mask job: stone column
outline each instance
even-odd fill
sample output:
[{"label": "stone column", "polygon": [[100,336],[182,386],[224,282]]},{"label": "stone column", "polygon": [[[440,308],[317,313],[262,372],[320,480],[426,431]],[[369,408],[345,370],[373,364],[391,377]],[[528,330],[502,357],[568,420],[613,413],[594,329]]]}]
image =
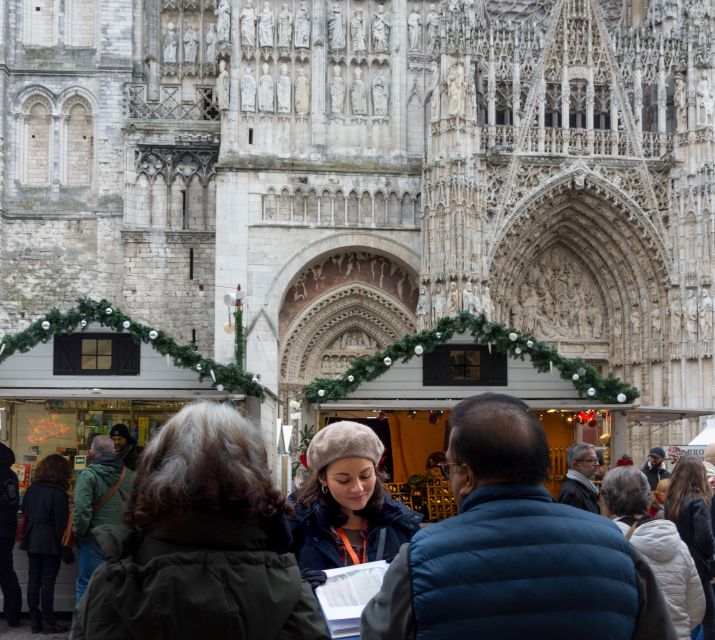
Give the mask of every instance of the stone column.
[{"label": "stone column", "polygon": [[311,106],[312,140],[314,147],[325,148],[326,142],[326,119],[327,109],[326,100],[327,36],[325,24],[328,0],[321,0],[313,3],[312,27],[311,32],[312,45],[311,50]]}]

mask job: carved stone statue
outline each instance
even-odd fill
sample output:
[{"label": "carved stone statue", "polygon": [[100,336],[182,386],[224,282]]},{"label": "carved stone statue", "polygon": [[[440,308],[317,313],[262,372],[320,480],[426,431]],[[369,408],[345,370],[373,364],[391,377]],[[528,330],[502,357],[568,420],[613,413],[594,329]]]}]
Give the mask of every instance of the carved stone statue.
[{"label": "carved stone statue", "polygon": [[479,300],[478,295],[474,290],[473,285],[471,281],[467,281],[462,292],[462,310],[471,314],[477,314],[479,311]]},{"label": "carved stone statue", "polygon": [[247,112],[255,112],[256,108],[255,104],[256,94],[256,81],[252,74],[252,69],[248,68],[241,79],[240,85],[241,87],[241,110]]},{"label": "carved stone statue", "polygon": [[670,334],[671,342],[676,343],[681,343],[682,319],[682,311],[680,301],[677,293],[673,292],[671,295],[670,308]]},{"label": "carved stone statue", "polygon": [[292,23],[293,19],[287,4],[283,4],[278,19],[278,47],[285,48],[289,48],[291,44],[292,30]]},{"label": "carved stone statue", "polygon": [[258,29],[259,47],[274,47],[274,14],[270,6],[269,2],[265,2],[258,21]]},{"label": "carved stone statue", "polygon": [[695,292],[693,289],[688,290],[688,291],[684,305],[684,321],[687,339],[690,342],[695,342],[697,339],[697,319],[698,303]]},{"label": "carved stone statue", "polygon": [[423,330],[429,327],[431,312],[431,307],[429,294],[425,286],[420,286],[420,292],[417,304],[416,311],[418,330]]},{"label": "carved stone statue", "polygon": [[340,51],[345,49],[346,45],[345,25],[341,7],[338,2],[334,2],[328,16],[328,38],[330,51]]},{"label": "carved stone statue", "polygon": [[378,3],[376,12],[372,20],[372,33],[373,51],[377,53],[389,52],[389,42],[391,25],[387,16],[384,12],[384,6]]},{"label": "carved stone statue", "polygon": [[262,67],[263,73],[259,79],[258,90],[258,107],[260,112],[274,112],[274,81],[273,76],[269,74],[270,66],[265,62]]},{"label": "carved stone statue", "polygon": [[309,81],[305,75],[305,71],[302,67],[298,67],[297,72],[298,74],[295,83],[295,110],[297,114],[307,114],[310,110],[310,86]]},{"label": "carved stone statue", "polygon": [[209,63],[214,63],[217,56],[217,48],[218,36],[215,25],[212,22],[209,26],[205,35],[206,51],[204,62]]},{"label": "carved stone statue", "polygon": [[335,65],[333,68],[333,77],[330,82],[331,113],[336,114],[343,114],[345,92],[345,82],[342,76],[342,71],[339,65]]},{"label": "carved stone statue", "polygon": [[444,315],[445,301],[444,295],[442,292],[442,288],[441,283],[437,282],[435,286],[432,297],[433,322],[438,321]]},{"label": "carved stone statue", "polygon": [[352,50],[357,53],[363,53],[367,50],[363,14],[362,10],[357,9],[353,14],[351,21]]},{"label": "carved stone statue", "polygon": [[174,24],[170,22],[167,26],[167,30],[164,35],[163,40],[163,60],[165,64],[174,64],[177,60],[177,46],[178,42]]},{"label": "carved stone statue", "polygon": [[386,116],[388,113],[389,90],[386,79],[381,73],[375,77],[373,84],[373,103],[374,115],[379,116]]},{"label": "carved stone statue", "polygon": [[713,318],[713,301],[707,289],[702,289],[700,295],[698,302],[698,316],[699,336],[700,340],[712,340]]},{"label": "carved stone statue", "polygon": [[439,34],[440,18],[435,9],[435,4],[430,4],[430,11],[426,18],[427,32],[427,52],[430,54],[434,54],[437,50]]},{"label": "carved stone statue", "polygon": [[439,81],[440,73],[439,64],[436,60],[431,63],[431,69],[432,71],[428,93],[430,97],[431,109],[431,116],[433,120],[439,118],[440,112],[440,104],[441,96],[439,86]]},{"label": "carved stone statue", "polygon": [[219,63],[219,73],[217,79],[217,98],[219,110],[224,111],[229,109],[230,75],[226,68],[226,61],[222,59]]},{"label": "carved stone statue", "polygon": [[296,14],[294,23],[295,27],[294,40],[294,46],[297,48],[308,48],[309,46],[311,29],[310,20],[310,16],[308,13],[305,0],[302,0]]},{"label": "carved stone statue", "polygon": [[421,49],[422,31],[422,17],[414,7],[408,17],[407,23],[408,27],[408,33],[409,47],[410,51],[417,51]]},{"label": "carved stone statue", "polygon": [[466,92],[466,86],[464,76],[464,67],[460,64],[456,64],[449,70],[448,81],[448,111],[450,116],[454,116],[463,115]]},{"label": "carved stone statue", "polygon": [[291,97],[291,80],[288,74],[288,67],[286,63],[281,66],[281,74],[277,80],[277,95],[278,113],[282,113],[285,114],[290,113]]},{"label": "carved stone statue", "polygon": [[450,316],[455,315],[459,312],[460,307],[459,302],[459,294],[456,281],[451,281],[448,287],[446,303],[446,315]]},{"label": "carved stone statue", "polygon": [[715,104],[715,99],[709,85],[707,74],[703,72],[697,86],[697,124],[707,126],[713,124],[713,111]]},{"label": "carved stone statue", "polygon": [[193,25],[190,22],[187,27],[183,38],[184,50],[184,64],[191,65],[195,64],[197,59],[198,41],[198,34]]},{"label": "carved stone statue", "polygon": [[364,83],[361,78],[362,70],[360,67],[355,67],[353,74],[355,75],[351,87],[351,103],[353,115],[367,115],[367,93]]},{"label": "carved stone statue", "polygon": [[675,73],[675,92],[673,96],[673,100],[675,103],[675,114],[676,126],[678,131],[683,131],[688,128],[688,113],[687,90],[685,86],[685,79],[682,73]]},{"label": "carved stone statue", "polygon": [[256,44],[256,28],[257,18],[255,10],[253,6],[252,0],[247,0],[246,5],[241,12],[240,19],[241,45],[248,47],[254,47]]},{"label": "carved stone statue", "polygon": [[218,18],[217,34],[219,41],[230,41],[231,13],[231,9],[230,0],[220,0],[218,7],[215,12]]}]

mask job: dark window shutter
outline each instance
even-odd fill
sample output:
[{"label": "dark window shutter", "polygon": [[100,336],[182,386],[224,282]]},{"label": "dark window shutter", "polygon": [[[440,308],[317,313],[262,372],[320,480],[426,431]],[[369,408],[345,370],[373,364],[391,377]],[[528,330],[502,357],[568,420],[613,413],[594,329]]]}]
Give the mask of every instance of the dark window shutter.
[{"label": "dark window shutter", "polygon": [[73,335],[54,335],[53,358],[53,375],[72,375],[76,373],[79,365],[78,358],[77,343]]},{"label": "dark window shutter", "polygon": [[116,367],[116,375],[139,375],[140,371],[140,346],[133,341],[130,335],[120,335],[115,336],[114,349],[114,360]]}]

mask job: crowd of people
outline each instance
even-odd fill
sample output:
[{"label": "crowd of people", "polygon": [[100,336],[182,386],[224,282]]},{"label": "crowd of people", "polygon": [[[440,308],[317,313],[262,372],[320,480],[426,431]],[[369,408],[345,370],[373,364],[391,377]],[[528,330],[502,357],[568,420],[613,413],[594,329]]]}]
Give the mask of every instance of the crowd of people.
[{"label": "crowd of people", "polygon": [[[53,610],[54,587],[61,561],[73,562],[71,532],[79,547],[78,576],[71,637],[75,639],[171,638],[324,639],[330,638],[314,590],[326,581],[325,570],[380,560],[390,563],[380,589],[363,610],[359,637],[368,640],[482,638],[679,639],[701,632],[703,640],[715,640],[715,598],[711,581],[715,566],[714,509],[707,461],[684,455],[670,473],[663,466],[665,451],[655,446],[642,470],[626,455],[596,483],[601,460],[594,445],[578,442],[567,451],[568,472],[556,502],[544,486],[549,474],[549,450],[544,430],[522,400],[491,392],[463,400],[451,412],[447,456],[438,466],[459,505],[459,515],[425,527],[420,516],[389,496],[380,476],[383,443],[371,428],[350,420],[332,423],[314,435],[306,455],[311,474],[291,497],[282,495],[273,484],[260,429],[227,404],[197,402],[183,408],[163,426],[142,453],[121,425],[91,441],[91,463],[77,477],[72,510],[67,499],[72,470],[62,455],[44,457],[23,500],[24,528],[21,545],[28,555],[27,599],[33,634],[64,631]],[[7,624],[19,625],[22,594],[11,562],[17,527],[18,491],[11,450],[0,444],[0,578]]]}]

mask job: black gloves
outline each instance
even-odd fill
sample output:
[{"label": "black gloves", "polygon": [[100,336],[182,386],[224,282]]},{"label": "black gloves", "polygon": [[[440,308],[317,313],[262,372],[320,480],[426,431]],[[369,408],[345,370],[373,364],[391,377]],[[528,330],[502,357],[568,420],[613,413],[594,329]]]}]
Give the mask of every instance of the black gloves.
[{"label": "black gloves", "polygon": [[301,579],[309,583],[312,589],[314,589],[321,585],[325,583],[327,579],[326,573],[321,570],[306,568],[301,571]]},{"label": "black gloves", "polygon": [[66,564],[73,564],[75,561],[75,556],[72,548],[68,547],[62,547],[61,552],[61,561]]}]

